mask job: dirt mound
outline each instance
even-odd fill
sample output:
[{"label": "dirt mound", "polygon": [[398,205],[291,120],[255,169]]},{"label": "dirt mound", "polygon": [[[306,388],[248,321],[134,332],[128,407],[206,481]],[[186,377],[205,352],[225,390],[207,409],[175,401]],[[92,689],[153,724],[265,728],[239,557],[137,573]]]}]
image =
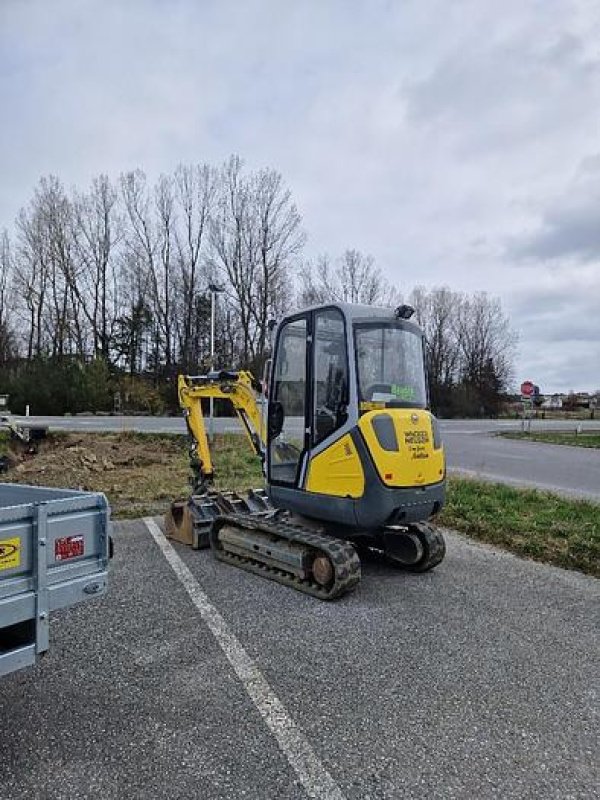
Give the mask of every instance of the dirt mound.
[{"label": "dirt mound", "polygon": [[189,471],[186,436],[160,436],[124,432],[100,434],[53,433],[39,443],[36,453],[28,453],[15,442],[7,455],[11,468],[1,476],[3,481],[96,491],[103,491],[108,497],[115,516],[138,516],[143,513],[163,513],[173,496],[187,493]]}]

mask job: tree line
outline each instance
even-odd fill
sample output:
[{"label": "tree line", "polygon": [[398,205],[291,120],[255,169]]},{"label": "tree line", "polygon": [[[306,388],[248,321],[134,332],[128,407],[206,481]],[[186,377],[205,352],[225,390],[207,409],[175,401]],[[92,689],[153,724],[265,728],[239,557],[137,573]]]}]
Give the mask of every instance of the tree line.
[{"label": "tree line", "polygon": [[[311,262],[304,259],[305,236],[301,215],[280,173],[270,168],[248,171],[239,157],[233,156],[222,165],[183,165],[152,183],[140,169],[123,174],[116,180],[99,175],[85,191],[67,190],[56,176],[41,178],[28,204],[20,211],[10,233],[5,229],[0,237],[0,392],[10,393],[15,410],[29,402],[37,413],[113,408],[116,393],[132,406],[158,410],[175,403],[175,377],[179,371],[196,372],[210,368],[211,285],[219,287],[215,333],[216,365],[246,367],[260,373],[268,352],[268,323],[293,307],[336,301],[396,306],[402,298],[399,288],[389,283],[371,257],[351,249],[335,260],[325,255]],[[446,413],[465,411],[490,413],[511,376],[512,334],[498,301],[481,294],[470,297],[444,288],[427,291],[416,287],[407,295],[426,334],[433,406]]]},{"label": "tree line", "polygon": [[516,337],[498,299],[481,292],[470,295],[444,287],[429,289],[416,286],[405,296],[386,280],[371,258],[356,251],[348,251],[334,263],[326,255],[304,266],[302,273],[301,306],[334,301],[389,306],[394,307],[405,301],[415,309],[415,319],[423,330],[425,336],[430,397],[432,408],[442,416],[466,415],[471,416],[497,414],[500,410],[504,394],[511,383]]}]

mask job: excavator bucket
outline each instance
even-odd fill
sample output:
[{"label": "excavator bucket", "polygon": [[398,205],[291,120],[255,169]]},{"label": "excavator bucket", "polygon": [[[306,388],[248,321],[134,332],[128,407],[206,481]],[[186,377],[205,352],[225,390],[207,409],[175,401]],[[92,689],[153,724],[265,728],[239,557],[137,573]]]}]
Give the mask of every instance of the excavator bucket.
[{"label": "excavator bucket", "polygon": [[168,538],[189,546],[193,546],[193,524],[191,514],[189,507],[189,499],[173,501],[169,510],[165,516],[165,533]]},{"label": "excavator bucket", "polygon": [[196,549],[201,549],[210,547],[209,534],[213,521],[218,517],[225,515],[238,514],[246,516],[263,516],[275,513],[265,490],[248,490],[247,495],[243,496],[235,492],[220,492],[213,490],[201,495],[193,495],[188,498],[174,501],[165,516],[165,533],[167,537]]}]

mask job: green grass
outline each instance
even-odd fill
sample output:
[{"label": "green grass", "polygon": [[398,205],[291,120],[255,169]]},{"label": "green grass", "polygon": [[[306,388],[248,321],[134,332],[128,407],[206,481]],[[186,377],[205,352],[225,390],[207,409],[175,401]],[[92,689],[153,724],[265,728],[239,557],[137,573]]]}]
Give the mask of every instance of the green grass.
[{"label": "green grass", "polygon": [[247,437],[234,434],[215,435],[215,441],[211,451],[213,458],[215,474],[215,488],[221,490],[228,489],[241,492],[251,488],[261,488],[264,484],[260,460],[251,449]]},{"label": "green grass", "polygon": [[439,518],[440,524],[460,531],[472,537],[509,550],[517,554],[570,569],[576,569],[600,577],[600,506],[590,502],[566,499],[553,494],[534,490],[528,490],[458,478],[450,478],[448,487],[447,504]]},{"label": "green grass", "polygon": [[0,430],[0,456],[7,455],[9,451],[10,434],[8,432]]},{"label": "green grass", "polygon": [[558,431],[540,431],[531,433],[519,432],[503,432],[497,435],[507,438],[554,444],[575,446],[579,447],[600,449],[600,431],[583,431],[579,434],[570,431],[566,432]]}]

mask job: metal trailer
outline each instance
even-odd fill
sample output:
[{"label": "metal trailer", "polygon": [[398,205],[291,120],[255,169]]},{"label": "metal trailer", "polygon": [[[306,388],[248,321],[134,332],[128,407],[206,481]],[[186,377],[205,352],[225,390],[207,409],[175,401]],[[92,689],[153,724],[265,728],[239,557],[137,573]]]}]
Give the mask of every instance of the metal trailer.
[{"label": "metal trailer", "polygon": [[110,511],[106,496],[98,493],[0,483],[0,676],[34,664],[38,656],[49,648],[49,616],[51,612],[101,595],[106,591],[108,563],[111,555]]}]

